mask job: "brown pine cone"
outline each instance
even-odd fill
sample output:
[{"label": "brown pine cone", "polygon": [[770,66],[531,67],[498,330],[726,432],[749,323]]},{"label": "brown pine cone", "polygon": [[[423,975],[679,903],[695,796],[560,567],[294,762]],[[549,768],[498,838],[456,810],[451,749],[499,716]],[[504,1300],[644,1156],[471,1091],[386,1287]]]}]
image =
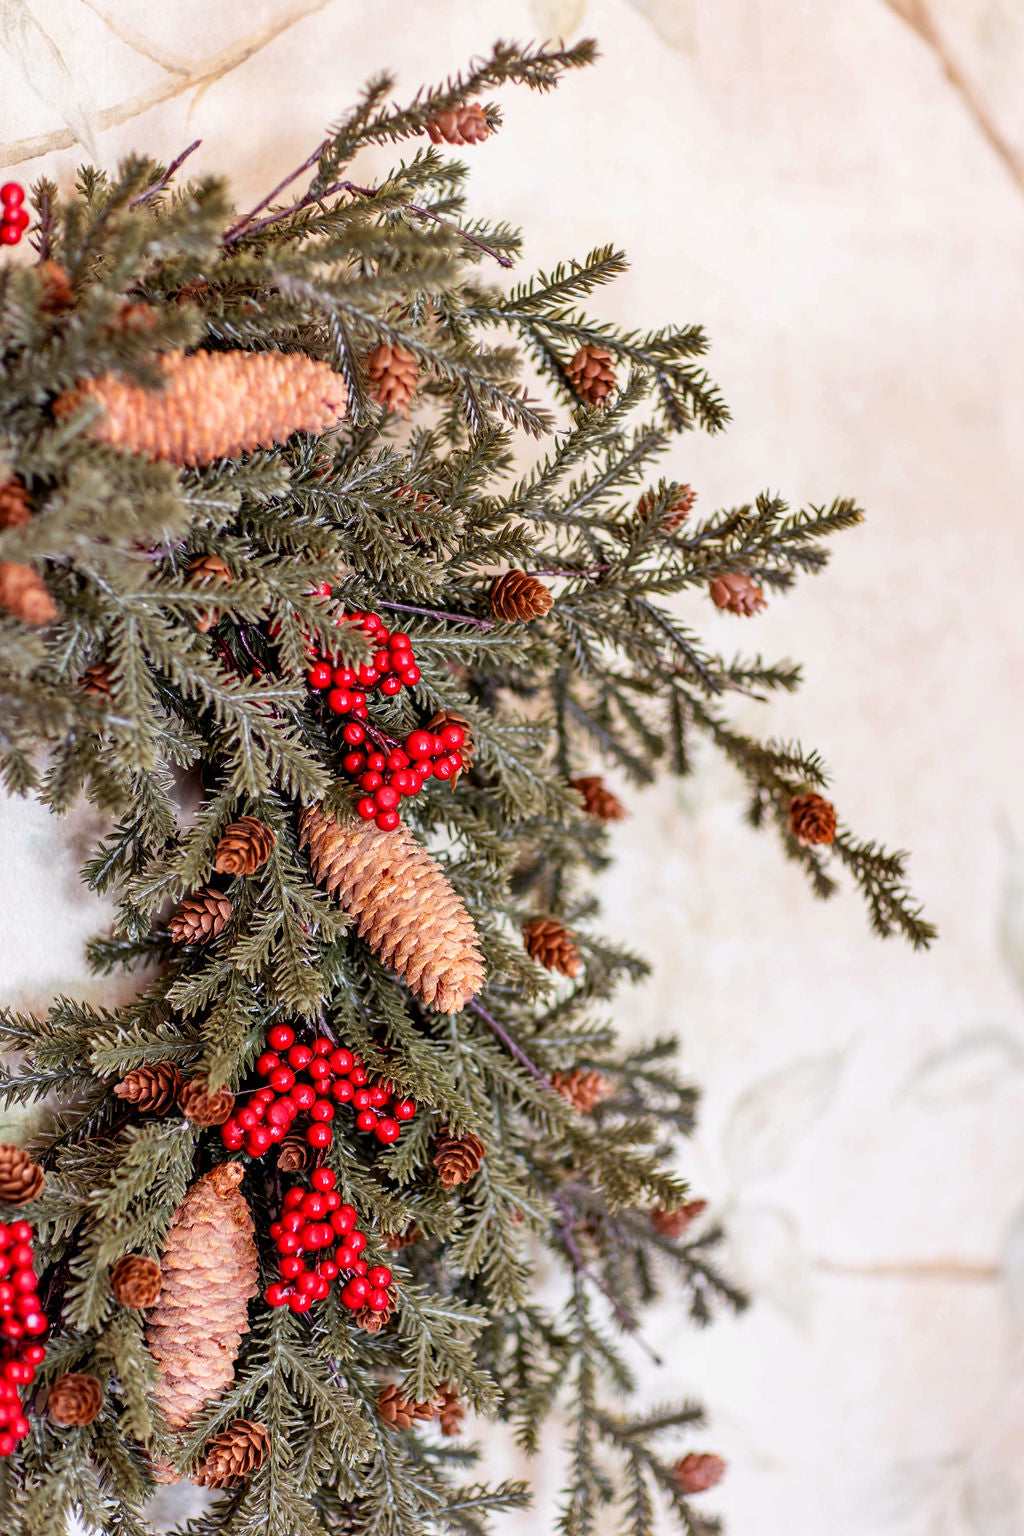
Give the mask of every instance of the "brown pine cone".
[{"label": "brown pine cone", "polygon": [[246,1171],[239,1162],[222,1163],[193,1184],[173,1217],[161,1259],[162,1289],[159,1301],[146,1314],[146,1341],[158,1367],[153,1399],[172,1429],[184,1429],[203,1407],[215,1401],[231,1383],[242,1336],[249,1330],[248,1302],[258,1291],[258,1263],[251,1212],[239,1187]]},{"label": "brown pine cone", "polygon": [[269,1434],[262,1423],[235,1418],[225,1429],[211,1439],[207,1447],[205,1456],[192,1481],[199,1486],[220,1489],[234,1486],[261,1466],[269,1450]]},{"label": "brown pine cone", "polygon": [[486,1150],[483,1142],[474,1133],[467,1133],[460,1137],[452,1135],[447,1127],[441,1127],[438,1131],[434,1144],[432,1160],[444,1188],[452,1188],[466,1182],[477,1173],[484,1159]]},{"label": "brown pine cone", "polygon": [[195,1124],[206,1127],[224,1124],[233,1111],[235,1100],[231,1091],[223,1087],[211,1092],[206,1077],[197,1077],[182,1084],[178,1097],[178,1104],[185,1118]]},{"label": "brown pine cone", "polygon": [[68,273],[59,263],[48,259],[39,267],[39,274],[42,281],[42,292],[40,306],[44,313],[53,315],[61,313],[72,306],[73,294]]},{"label": "brown pine cone", "polygon": [[452,710],[441,710],[432,717],[424,728],[433,734],[439,734],[448,724],[460,727],[464,733],[464,740],[460,750],[462,758],[462,768],[453,773],[451,781],[453,788],[457,783],[460,774],[471,770],[474,751],[474,743],[471,723],[464,717]]},{"label": "brown pine cone", "polygon": [[407,1430],[416,1421],[430,1421],[435,1417],[437,1410],[434,1402],[417,1402],[409,1398],[397,1384],[392,1383],[383,1387],[378,1396],[376,1405],[378,1416],[394,1430]]},{"label": "brown pine cone", "polygon": [[678,1461],[672,1469],[676,1483],[684,1494],[695,1494],[705,1491],[720,1482],[726,1470],[726,1464],[722,1458],[713,1453],[701,1453],[691,1452]]},{"label": "brown pine cone", "polygon": [[409,416],[410,405],[418,384],[419,366],[415,357],[408,349],[396,344],[381,343],[366,356],[365,365],[370,382],[370,395],[386,409],[404,416]]},{"label": "brown pine cone", "polygon": [[833,843],[837,828],[837,819],[833,804],[817,793],[812,792],[793,797],[790,804],[788,816],[790,829],[793,835],[802,846],[829,845]]},{"label": "brown pine cone", "polygon": [[86,429],[89,436],[121,449],[181,466],[199,465],[285,442],[295,432],[321,433],[346,416],[349,395],[344,380],[326,364],[296,353],[228,351],[218,353],[173,351],[158,360],[168,379],[163,390],[149,390],[115,374],[84,380],[58,398],[52,409],[58,418],[67,417],[88,401],[99,401],[105,412]]},{"label": "brown pine cone", "polygon": [[554,600],[552,593],[538,578],[520,570],[512,570],[496,578],[491,587],[490,596],[492,608],[497,618],[506,622],[529,622],[548,613],[553,606]]},{"label": "brown pine cone", "polygon": [[300,846],[307,846],[314,879],[358,920],[358,933],[385,965],[392,966],[416,995],[442,1013],[457,1013],[480,990],[485,978],[475,930],[465,906],[429,853],[419,844],[405,826],[383,833],[370,822],[343,827],[316,805],[305,810],[300,821]]},{"label": "brown pine cone", "polygon": [[567,365],[566,371],[571,385],[577,395],[592,407],[601,408],[617,385],[610,352],[599,346],[583,345]]},{"label": "brown pine cone", "polygon": [[465,1410],[459,1400],[457,1392],[446,1381],[439,1390],[437,1401],[437,1413],[442,1434],[448,1438],[460,1433]]},{"label": "brown pine cone", "polygon": [[388,1306],[382,1311],[375,1311],[367,1305],[355,1313],[355,1321],[357,1325],[370,1334],[377,1334],[389,1323],[395,1312],[395,1306],[393,1301],[389,1300]]},{"label": "brown pine cone", "polygon": [[32,509],[27,490],[19,477],[13,476],[0,485],[0,530],[25,526],[30,520]]},{"label": "brown pine cone", "polygon": [[255,817],[243,816],[226,827],[216,847],[214,867],[216,872],[234,875],[251,875],[267,861],[276,841],[275,834]]},{"label": "brown pine cone", "polygon": [[606,787],[600,775],[574,777],[570,782],[583,798],[585,812],[593,818],[605,821],[618,821],[626,818],[628,812],[612,791]]},{"label": "brown pine cone", "polygon": [[537,917],[524,926],[524,940],[527,951],[531,958],[546,968],[571,978],[578,976],[584,967],[577,947],[571,935],[561,922],[554,918]]},{"label": "brown pine cone", "polygon": [[126,1254],[113,1266],[110,1276],[111,1288],[118,1303],[124,1306],[145,1309],[154,1306],[160,1296],[162,1281],[160,1264],[154,1259],[138,1254]]},{"label": "brown pine cone", "polygon": [[145,1065],[132,1070],[116,1085],[113,1091],[116,1096],[133,1105],[142,1113],[163,1114],[175,1103],[182,1084],[180,1073],[175,1063],[170,1060],[151,1065]]},{"label": "brown pine cone", "polygon": [[98,1417],[103,1405],[103,1392],[99,1381],[94,1375],[83,1373],[68,1373],[56,1379],[50,1387],[46,1402],[47,1415],[52,1423],[61,1427],[78,1427],[90,1424]]},{"label": "brown pine cone", "polygon": [[[189,585],[205,586],[212,584],[231,584],[234,579],[233,574],[225,561],[215,553],[210,553],[192,562],[189,568]],[[202,633],[208,633],[220,619],[219,611],[214,606],[204,610],[200,610],[196,618],[196,627]]]},{"label": "brown pine cone", "polygon": [[[660,531],[667,535],[677,532],[690,513],[697,499],[697,492],[688,484],[680,484],[675,487],[672,499],[664,512],[660,525]],[[652,497],[645,491],[637,501],[637,511],[641,516],[646,515],[652,504]]]},{"label": "brown pine cone", "polygon": [[25,1205],[37,1199],[44,1187],[45,1175],[43,1170],[24,1149],[12,1144],[0,1144],[0,1201],[11,1206]]},{"label": "brown pine cone", "polygon": [[282,1172],[300,1172],[306,1170],[312,1166],[314,1159],[313,1149],[306,1142],[304,1134],[296,1132],[290,1132],[283,1137],[278,1145],[277,1167]]},{"label": "brown pine cone", "polygon": [[762,588],[757,585],[750,576],[742,572],[726,572],[716,577],[710,584],[709,591],[713,602],[718,609],[742,616],[752,616],[767,605]]},{"label": "brown pine cone", "polygon": [[58,618],[58,611],[51,596],[42,580],[30,566],[4,560],[0,565],[0,606],[25,623],[36,626],[48,625]]},{"label": "brown pine cone", "polygon": [[79,680],[79,685],[83,693],[90,696],[108,698],[112,693],[112,674],[111,667],[105,663],[99,663],[91,666],[86,669]]},{"label": "brown pine cone", "polygon": [[683,1236],[693,1222],[703,1213],[707,1206],[707,1200],[695,1199],[678,1207],[670,1208],[655,1206],[650,1213],[651,1224],[660,1235],[674,1239]]},{"label": "brown pine cone", "polygon": [[483,107],[474,102],[440,113],[427,124],[427,131],[434,145],[444,142],[456,146],[471,145],[485,140],[491,132]]},{"label": "brown pine cone", "polygon": [[579,1112],[584,1114],[591,1113],[596,1105],[612,1093],[612,1086],[604,1075],[596,1071],[582,1068],[577,1068],[568,1073],[556,1071],[551,1074],[549,1079],[553,1088],[565,1098]]},{"label": "brown pine cone", "polygon": [[399,1252],[418,1241],[423,1234],[415,1223],[411,1223],[401,1234],[387,1233],[382,1234],[382,1239],[386,1246],[395,1252]]},{"label": "brown pine cone", "polygon": [[212,888],[205,888],[191,894],[180,903],[169,920],[168,927],[171,939],[179,944],[206,943],[221,933],[232,913],[232,903],[226,896]]}]

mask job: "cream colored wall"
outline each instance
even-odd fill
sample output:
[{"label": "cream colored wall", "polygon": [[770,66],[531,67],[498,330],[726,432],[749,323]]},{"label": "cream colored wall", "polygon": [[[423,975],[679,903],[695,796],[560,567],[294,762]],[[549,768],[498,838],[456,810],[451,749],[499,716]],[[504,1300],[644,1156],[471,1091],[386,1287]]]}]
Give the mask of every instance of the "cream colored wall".
[{"label": "cream colored wall", "polygon": [[[913,878],[944,936],[927,958],[871,939],[852,895],[816,907],[772,842],[742,827],[736,782],[711,761],[691,781],[632,797],[633,818],[614,834],[620,862],[603,887],[609,922],[656,961],[655,977],[621,1015],[626,1031],[681,1030],[690,1072],[707,1088],[701,1130],[688,1163],[695,1187],[730,1213],[735,1265],[759,1299],[750,1315],[696,1336],[664,1305],[652,1333],[667,1366],[643,1371],[651,1399],[690,1390],[709,1402],[713,1424],[698,1442],[729,1458],[728,1481],[707,1500],[740,1536],[1014,1536],[1024,1528],[1024,1370],[1024,851],[1020,795],[1024,548],[1018,489],[1024,476],[1024,173],[1024,6],[1013,0],[456,0],[207,4],[198,0],[4,0],[0,158],[26,180],[45,168],[65,179],[84,154],[71,137],[91,135],[107,161],[136,145],[166,158],[202,135],[195,169],[231,168],[244,201],[298,161],[371,70],[397,67],[403,91],[446,72],[498,36],[564,30],[598,36],[605,59],[547,99],[509,94],[503,133],[473,153],[476,205],[526,226],[531,264],[616,240],[632,253],[632,274],[598,301],[606,314],[635,324],[703,320],[715,342],[710,364],[736,416],[727,437],[680,444],[672,468],[697,486],[705,509],[776,487],[798,502],[850,491],[870,510],[867,525],[838,546],[832,571],[745,624],[687,606],[723,643],[804,658],[807,684],[797,699],[740,708],[744,724],[817,743],[835,768],[835,800],[854,827],[914,849]],[[80,944],[102,915],[73,885],[83,823],[57,828],[29,806],[0,806],[6,888],[0,992],[35,1005],[59,987],[105,995],[84,973]]]}]

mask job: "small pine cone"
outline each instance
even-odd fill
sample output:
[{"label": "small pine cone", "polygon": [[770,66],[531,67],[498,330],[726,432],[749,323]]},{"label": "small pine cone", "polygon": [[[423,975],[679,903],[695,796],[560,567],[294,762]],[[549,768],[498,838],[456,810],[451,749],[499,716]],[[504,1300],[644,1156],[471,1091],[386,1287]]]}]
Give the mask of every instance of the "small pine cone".
[{"label": "small pine cone", "polygon": [[221,1489],[235,1486],[261,1466],[269,1450],[269,1435],[264,1425],[243,1419],[235,1419],[209,1442],[204,1459],[192,1481],[199,1486]]},{"label": "small pine cone", "polygon": [[383,1311],[374,1311],[371,1307],[365,1306],[355,1313],[355,1321],[357,1325],[370,1334],[377,1334],[390,1322],[395,1310],[394,1304],[391,1300]]},{"label": "small pine cone", "polygon": [[445,726],[452,725],[460,727],[464,733],[464,740],[460,750],[462,758],[462,768],[453,773],[451,783],[455,786],[461,773],[471,771],[475,745],[470,722],[460,714],[449,710],[441,710],[428,721],[425,729],[434,734],[439,734]]},{"label": "small pine cone", "polygon": [[151,1307],[159,1300],[162,1281],[160,1265],[156,1260],[139,1254],[126,1254],[114,1265],[110,1275],[111,1288],[118,1303],[123,1306],[143,1309]]},{"label": "small pine cone", "polygon": [[135,302],[125,301],[119,308],[111,329],[133,333],[145,333],[154,329],[157,321],[156,311],[149,305],[143,302]]},{"label": "small pine cone", "polygon": [[70,415],[88,401],[99,401],[105,412],[86,429],[89,435],[119,449],[181,466],[205,464],[284,442],[296,431],[320,433],[337,424],[347,413],[348,393],[344,380],[327,365],[297,353],[229,351],[185,354],[177,350],[159,358],[167,380],[164,389],[150,390],[114,374],[85,380],[59,397],[52,408],[58,419]]},{"label": "small pine cone", "polygon": [[82,1373],[69,1373],[56,1379],[50,1387],[46,1402],[47,1415],[52,1423],[61,1427],[78,1427],[90,1424],[98,1417],[103,1405],[103,1392],[99,1381],[94,1375]]},{"label": "small pine cone", "polygon": [[43,581],[31,567],[18,563],[6,561],[0,563],[0,606],[27,624],[39,626],[51,623],[58,618],[58,611]]},{"label": "small pine cone", "polygon": [[529,622],[539,617],[544,617],[552,608],[554,601],[552,593],[538,578],[520,570],[512,570],[496,578],[491,587],[490,596],[492,608],[497,618],[506,622]]},{"label": "small pine cone", "polygon": [[432,1160],[444,1188],[452,1188],[468,1181],[479,1169],[485,1157],[485,1145],[474,1133],[467,1133],[461,1137],[455,1136],[445,1127],[441,1127],[435,1139]]},{"label": "small pine cone", "polygon": [[[697,492],[688,484],[680,484],[675,487],[672,499],[664,512],[660,525],[660,530],[663,534],[670,535],[677,532],[689,515],[697,499]],[[645,516],[652,504],[652,497],[646,492],[638,499],[637,512]]]},{"label": "small pine cone", "polygon": [[610,352],[601,347],[584,345],[576,353],[567,366],[566,371],[571,385],[577,395],[592,407],[601,408],[617,385]]},{"label": "small pine cone", "polygon": [[401,1234],[387,1233],[382,1234],[382,1239],[385,1245],[393,1251],[399,1252],[420,1240],[422,1234],[416,1223],[411,1223]]},{"label": "small pine cone", "polygon": [[718,609],[742,616],[752,616],[767,605],[762,588],[757,585],[750,576],[742,572],[726,572],[716,577],[710,584],[709,591],[713,602]]},{"label": "small pine cone", "polygon": [[183,1084],[178,1095],[178,1104],[185,1118],[195,1124],[205,1127],[221,1125],[225,1123],[233,1111],[235,1100],[231,1091],[225,1088],[210,1091],[206,1077],[197,1077]]},{"label": "small pine cone", "polygon": [[394,1430],[407,1430],[416,1421],[430,1421],[435,1417],[437,1410],[434,1402],[417,1402],[409,1398],[397,1384],[392,1383],[383,1387],[378,1396],[376,1405],[378,1416]]},{"label": "small pine cone", "polygon": [[801,846],[828,845],[833,843],[837,828],[837,819],[833,804],[817,793],[811,792],[806,794],[795,796],[791,801],[788,814],[790,830]]},{"label": "small pine cone", "polygon": [[625,819],[627,815],[626,809],[614,794],[605,785],[600,775],[574,777],[570,782],[583,798],[585,813],[594,818],[603,821],[617,821]]},{"label": "small pine cone", "polygon": [[215,872],[232,875],[251,875],[267,861],[276,841],[275,834],[255,817],[243,816],[226,827],[216,847],[214,866]]},{"label": "small pine cone", "polygon": [[551,1086],[582,1114],[590,1114],[598,1104],[612,1093],[612,1084],[599,1072],[582,1068],[577,1068],[567,1074],[557,1070],[550,1075]]},{"label": "small pine cone", "polygon": [[61,313],[70,308],[73,302],[73,294],[68,273],[59,263],[47,259],[38,270],[42,283],[42,291],[40,306],[44,313],[53,315]]},{"label": "small pine cone", "polygon": [[[231,584],[234,579],[232,572],[224,560],[216,554],[208,554],[190,564],[189,585],[207,586],[212,583]],[[208,633],[220,619],[219,610],[213,607],[199,611],[196,618],[196,627],[202,633]]]},{"label": "small pine cone", "polygon": [[726,1464],[722,1458],[713,1453],[701,1453],[691,1452],[678,1461],[672,1469],[676,1483],[684,1494],[695,1494],[703,1492],[719,1483],[725,1474]]},{"label": "small pine cone", "polygon": [[381,343],[366,356],[365,365],[370,382],[370,393],[384,408],[405,416],[409,416],[410,404],[418,385],[419,367],[414,355],[403,346]]},{"label": "small pine cone", "polygon": [[655,1206],[650,1213],[651,1226],[661,1235],[673,1239],[683,1236],[693,1222],[703,1213],[707,1206],[707,1200],[695,1199],[678,1207],[670,1208]]},{"label": "small pine cone", "polygon": [[451,1437],[460,1433],[465,1413],[465,1409],[459,1400],[457,1392],[447,1382],[442,1384],[437,1401],[437,1413],[442,1434],[446,1437]]},{"label": "small pine cone", "polygon": [[300,821],[300,846],[308,846],[313,878],[358,920],[358,933],[384,964],[392,966],[416,995],[441,1013],[457,1013],[480,990],[485,978],[475,930],[464,905],[432,857],[403,826],[384,833],[369,822],[343,827],[316,805],[305,810]]},{"label": "small pine cone", "polygon": [[0,1201],[11,1206],[25,1205],[37,1199],[44,1187],[45,1177],[43,1170],[24,1149],[12,1144],[0,1144]]},{"label": "small pine cone", "polygon": [[193,1184],[172,1219],[161,1260],[162,1290],[158,1303],[146,1313],[146,1342],[158,1366],[153,1398],[171,1428],[184,1429],[203,1408],[217,1400],[232,1381],[241,1338],[249,1330],[248,1303],[258,1290],[258,1259],[251,1213],[239,1186],[246,1172],[240,1163],[231,1162],[220,1164]]},{"label": "small pine cone", "polygon": [[577,947],[572,937],[561,922],[554,918],[537,917],[526,924],[524,930],[525,946],[530,957],[546,968],[571,978],[578,976],[582,971],[583,963]]},{"label": "small pine cone", "polygon": [[155,1115],[165,1113],[175,1103],[182,1084],[179,1068],[171,1061],[166,1061],[151,1065],[145,1065],[132,1070],[116,1085],[113,1091],[116,1096],[137,1108],[140,1112]]},{"label": "small pine cone", "polygon": [[279,1143],[277,1166],[281,1172],[303,1172],[312,1166],[314,1159],[313,1149],[307,1143],[304,1134],[295,1132],[286,1134]]},{"label": "small pine cone", "polygon": [[485,140],[491,132],[483,107],[474,102],[440,113],[427,124],[427,131],[434,145],[444,142],[456,146],[471,145]]},{"label": "small pine cone", "polygon": [[90,666],[86,669],[79,680],[79,685],[83,693],[90,696],[101,697],[110,697],[112,689],[112,674],[110,666],[104,662]]},{"label": "small pine cone", "polygon": [[190,894],[181,902],[171,917],[168,926],[172,940],[179,944],[206,943],[221,933],[232,913],[232,904],[226,896],[210,887]]},{"label": "small pine cone", "polygon": [[13,476],[0,485],[0,530],[25,526],[30,520],[32,508],[26,488],[19,477]]}]

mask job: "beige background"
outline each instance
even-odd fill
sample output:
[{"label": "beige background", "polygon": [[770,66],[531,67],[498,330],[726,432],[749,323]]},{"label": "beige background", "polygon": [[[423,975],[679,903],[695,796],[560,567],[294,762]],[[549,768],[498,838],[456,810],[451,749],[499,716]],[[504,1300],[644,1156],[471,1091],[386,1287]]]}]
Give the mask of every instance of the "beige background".
[{"label": "beige background", "polygon": [[[136,145],[166,158],[201,134],[195,169],[231,169],[245,201],[293,165],[373,69],[397,67],[404,92],[459,65],[498,35],[593,32],[605,59],[547,99],[509,94],[502,135],[473,152],[476,205],[527,226],[531,265],[615,239],[632,253],[632,274],[598,299],[605,314],[635,324],[703,320],[715,343],[710,365],[736,415],[726,438],[680,444],[672,470],[696,484],[705,509],[777,487],[797,502],[855,493],[871,518],[839,546],[831,572],[744,625],[690,605],[723,644],[805,659],[807,684],[797,699],[739,710],[746,725],[814,742],[834,765],[836,802],[856,828],[914,849],[913,877],[944,937],[927,958],[871,939],[852,895],[818,908],[771,841],[742,827],[736,781],[712,761],[690,782],[634,797],[632,820],[614,834],[620,863],[604,890],[609,921],[657,962],[655,977],[619,1018],[631,1034],[672,1026],[685,1035],[687,1067],[707,1089],[701,1130],[687,1168],[732,1223],[734,1265],[759,1299],[751,1314],[696,1337],[666,1304],[652,1333],[668,1365],[644,1376],[652,1400],[682,1388],[705,1398],[714,1418],[699,1443],[728,1457],[729,1479],[707,1499],[737,1536],[1008,1536],[1024,1530],[1024,1371],[1024,812],[1020,804],[1024,543],[1019,508],[1024,307],[1024,5],[1018,0],[371,0],[223,0],[0,0],[0,159],[26,181],[45,168],[66,182],[89,140],[105,161]],[[57,827],[30,806],[0,806],[6,888],[0,992],[40,1007],[57,988],[108,996],[84,975],[81,942],[103,919],[73,875],[87,827]],[[547,1527],[558,1465],[544,1468],[541,1513],[505,1529]]]}]

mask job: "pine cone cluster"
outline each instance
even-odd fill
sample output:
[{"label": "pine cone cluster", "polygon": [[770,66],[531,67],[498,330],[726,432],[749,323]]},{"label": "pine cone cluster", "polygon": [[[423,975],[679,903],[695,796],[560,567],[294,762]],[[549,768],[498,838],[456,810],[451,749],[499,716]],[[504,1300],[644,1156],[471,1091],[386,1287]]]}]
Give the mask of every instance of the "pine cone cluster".
[{"label": "pine cone cluster", "polygon": [[460,774],[471,770],[474,752],[474,742],[471,724],[466,718],[454,711],[448,710],[440,710],[428,722],[425,729],[433,734],[440,734],[447,725],[456,725],[464,731],[464,739],[460,751],[462,758],[462,767],[453,773],[451,781],[453,787],[457,784]]},{"label": "pine cone cluster", "polygon": [[123,1306],[144,1309],[152,1308],[159,1299],[162,1285],[161,1265],[154,1259],[142,1255],[129,1253],[123,1256],[112,1268],[110,1278],[112,1292],[118,1303]]},{"label": "pine cone cluster", "polygon": [[626,809],[611,790],[606,787],[602,777],[598,775],[575,777],[570,782],[583,798],[585,812],[595,819],[606,821],[617,821],[625,819],[627,815]]},{"label": "pine cone cluster", "polygon": [[703,1213],[707,1206],[707,1200],[695,1199],[677,1207],[670,1208],[655,1206],[650,1213],[651,1226],[661,1235],[673,1239],[683,1236],[693,1222]]},{"label": "pine cone cluster", "polygon": [[617,385],[610,351],[598,346],[585,345],[580,347],[567,366],[566,371],[570,383],[575,393],[591,407],[600,409]]},{"label": "pine cone cluster", "polygon": [[[697,493],[688,483],[675,486],[671,500],[665,510],[660,525],[660,531],[668,536],[677,532],[689,515],[697,499]],[[637,511],[642,516],[646,515],[653,503],[652,498],[646,491],[638,498]]]},{"label": "pine cone cluster", "polygon": [[301,1172],[311,1167],[314,1160],[314,1152],[306,1141],[304,1134],[297,1132],[289,1132],[280,1140],[277,1161],[277,1168],[282,1172]]},{"label": "pine cone cluster", "polygon": [[[218,554],[210,553],[196,560],[189,566],[189,585],[206,587],[211,584],[220,584],[227,585],[233,582],[234,576],[226,562]],[[219,620],[220,615],[215,606],[199,611],[196,620],[196,627],[202,633],[208,633]]]},{"label": "pine cone cluster", "polygon": [[13,476],[0,485],[0,530],[21,527],[29,522],[32,510],[27,490],[19,477]]},{"label": "pine cone cluster", "polygon": [[159,358],[167,382],[162,390],[149,390],[115,374],[84,380],[57,399],[52,410],[58,418],[69,416],[90,400],[102,404],[105,413],[86,429],[91,437],[147,458],[183,466],[203,464],[284,442],[296,431],[320,433],[337,424],[347,413],[348,392],[343,378],[326,364],[296,353],[227,351],[185,354],[176,350]]},{"label": "pine cone cluster", "polygon": [[525,947],[531,958],[544,967],[571,978],[577,977],[582,971],[583,963],[578,949],[570,933],[558,919],[547,917],[538,917],[527,923],[523,929]]},{"label": "pine cone cluster", "polygon": [[576,1068],[567,1073],[556,1071],[550,1075],[551,1086],[579,1112],[584,1114],[591,1113],[598,1104],[612,1093],[612,1086],[604,1075],[594,1070]]},{"label": "pine cone cluster", "polygon": [[43,581],[31,567],[16,562],[4,561],[0,563],[0,606],[25,623],[35,626],[47,625],[58,618],[58,610]]},{"label": "pine cone cluster", "polygon": [[224,1087],[211,1091],[206,1077],[197,1077],[183,1084],[178,1095],[178,1105],[187,1120],[202,1127],[222,1125],[230,1116],[234,1107],[235,1099],[231,1091]]},{"label": "pine cone cluster", "polygon": [[169,935],[176,944],[206,943],[221,933],[232,913],[232,903],[224,894],[212,888],[206,888],[191,894],[180,903],[168,922]]},{"label": "pine cone cluster", "polygon": [[726,572],[714,578],[710,584],[709,591],[713,602],[718,609],[742,616],[752,616],[767,605],[762,588],[756,584],[750,576],[742,572]]},{"label": "pine cone cluster", "polygon": [[552,608],[554,601],[552,593],[538,578],[520,570],[512,570],[496,578],[491,587],[490,596],[492,609],[498,619],[507,622],[528,622],[546,615]]},{"label": "pine cone cluster", "polygon": [[52,1423],[61,1427],[79,1427],[89,1425],[98,1417],[103,1405],[103,1392],[99,1381],[94,1375],[83,1373],[68,1373],[56,1379],[50,1387],[46,1402],[47,1415]]},{"label": "pine cone cluster", "polygon": [[442,1185],[450,1189],[466,1182],[475,1175],[484,1160],[486,1149],[479,1137],[470,1132],[460,1136],[453,1135],[447,1127],[441,1127],[435,1137],[432,1159]]},{"label": "pine cone cluster", "polygon": [[37,1199],[43,1190],[45,1178],[44,1170],[33,1161],[29,1153],[17,1145],[0,1143],[0,1202],[12,1206],[26,1205]]},{"label": "pine cone cluster", "polygon": [[251,875],[267,861],[276,841],[275,834],[255,817],[243,816],[226,827],[216,846],[214,864],[215,872],[232,875]]},{"label": "pine cone cluster", "polygon": [[416,995],[442,1013],[458,1013],[483,984],[484,972],[474,927],[463,903],[429,853],[419,845],[405,826],[383,833],[371,823],[344,827],[315,805],[304,812],[300,824],[300,846],[308,847],[314,880],[338,900],[339,905],[358,919],[358,932],[384,964],[392,966]]},{"label": "pine cone cluster", "polygon": [[678,1461],[672,1469],[676,1483],[684,1494],[695,1494],[703,1492],[720,1482],[726,1470],[726,1464],[722,1458],[713,1453],[703,1453],[691,1452]]},{"label": "pine cone cluster", "polygon": [[817,793],[812,792],[793,797],[790,803],[788,817],[791,833],[802,846],[829,845],[833,843],[837,828],[837,818],[833,804]]},{"label": "pine cone cluster", "polygon": [[409,416],[410,405],[418,386],[419,366],[415,357],[409,350],[397,344],[381,343],[366,356],[365,363],[372,397],[386,409],[404,416]]},{"label": "pine cone cluster", "polygon": [[147,1065],[131,1070],[114,1088],[114,1094],[143,1113],[158,1115],[166,1113],[176,1101],[182,1085],[180,1073],[175,1063],[170,1060],[151,1065]]},{"label": "pine cone cluster", "polygon": [[417,1402],[409,1398],[397,1384],[391,1383],[382,1388],[377,1399],[377,1412],[381,1419],[393,1429],[399,1431],[409,1429],[414,1422],[428,1422],[436,1416],[436,1402]]},{"label": "pine cone cluster", "polygon": [[435,145],[444,142],[454,146],[471,145],[485,140],[491,133],[484,110],[479,104],[474,102],[440,113],[427,124],[427,131],[431,140]]},{"label": "pine cone cluster", "polygon": [[233,1419],[225,1429],[211,1439],[207,1447],[205,1456],[194,1478],[196,1485],[217,1489],[232,1488],[261,1466],[269,1450],[269,1436],[265,1426],[260,1423],[243,1419]]},{"label": "pine cone cluster", "polygon": [[79,681],[79,685],[83,693],[90,696],[106,698],[111,696],[112,688],[112,674],[111,667],[105,663],[97,663],[85,669]]}]

